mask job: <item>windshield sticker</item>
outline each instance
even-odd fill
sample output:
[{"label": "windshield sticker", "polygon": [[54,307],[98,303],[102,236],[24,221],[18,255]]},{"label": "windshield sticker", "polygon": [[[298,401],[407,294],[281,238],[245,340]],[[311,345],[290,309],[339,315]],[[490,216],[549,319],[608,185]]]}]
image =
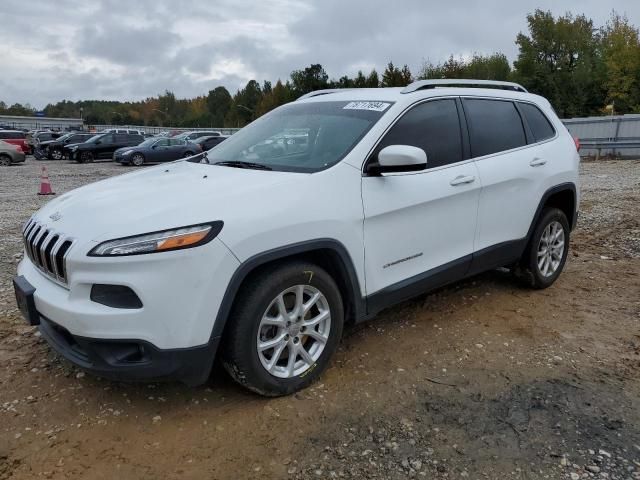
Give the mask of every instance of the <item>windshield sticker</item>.
[{"label": "windshield sticker", "polygon": [[354,101],[356,102],[351,102],[344,106],[343,109],[358,110],[365,110],[381,112],[385,111],[390,105],[390,103],[383,102],[377,101]]}]

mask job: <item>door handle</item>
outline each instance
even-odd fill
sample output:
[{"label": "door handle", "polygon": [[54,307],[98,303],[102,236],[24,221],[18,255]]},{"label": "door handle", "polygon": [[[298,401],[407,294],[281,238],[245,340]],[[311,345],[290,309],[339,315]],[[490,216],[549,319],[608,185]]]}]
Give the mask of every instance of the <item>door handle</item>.
[{"label": "door handle", "polygon": [[530,166],[535,167],[542,166],[546,164],[547,162],[546,160],[536,157],[529,163]]},{"label": "door handle", "polygon": [[459,175],[450,181],[450,185],[453,186],[467,184],[471,183],[475,181],[475,177],[470,175],[464,176],[466,175]]}]

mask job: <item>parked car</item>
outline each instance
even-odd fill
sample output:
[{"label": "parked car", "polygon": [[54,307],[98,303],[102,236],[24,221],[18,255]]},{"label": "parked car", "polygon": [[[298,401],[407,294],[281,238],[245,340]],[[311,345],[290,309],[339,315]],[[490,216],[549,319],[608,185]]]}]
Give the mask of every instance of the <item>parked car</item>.
[{"label": "parked car", "polygon": [[41,157],[56,160],[62,160],[65,156],[65,146],[81,143],[93,137],[94,135],[87,133],[70,132],[61,136],[54,140],[40,142],[39,147],[34,153],[38,158],[40,152]]},{"label": "parked car", "polygon": [[190,141],[195,144],[196,144],[204,151],[209,150],[223,141],[229,137],[227,136],[203,136]]},{"label": "parked car", "polygon": [[26,142],[26,135],[24,131],[18,130],[2,130],[0,133],[0,140],[19,146],[21,150],[26,154],[30,153],[30,149]]},{"label": "parked car", "polygon": [[141,166],[146,163],[153,163],[174,161],[178,159],[190,157],[202,151],[199,145],[188,142],[184,139],[170,138],[151,138],[146,140],[134,147],[126,147],[116,150],[113,155],[113,160],[122,164]]},{"label": "parked car", "polygon": [[26,154],[16,145],[8,143],[0,139],[0,166],[8,166],[15,163],[25,162]]},{"label": "parked car", "polygon": [[59,132],[45,131],[47,132],[41,132],[37,133],[31,137],[31,141],[27,140],[28,145],[29,143],[30,151],[33,153],[40,148],[41,143],[44,142],[57,139],[63,135],[63,133]]},{"label": "parked car", "polygon": [[143,140],[143,136],[139,134],[117,133],[106,133],[93,136],[85,142],[74,145],[68,148],[69,154],[69,158],[75,160],[80,163],[91,162],[98,159],[111,159],[116,150],[123,147],[132,147],[140,144]]},{"label": "parked car", "polygon": [[[547,100],[509,82],[425,80],[403,88],[345,89],[314,92],[268,113],[208,152],[201,162],[182,161],[93,183],[53,200],[33,215],[23,228],[26,252],[14,281],[19,306],[30,323],[39,326],[42,337],[67,359],[101,376],[122,379],[177,378],[192,386],[208,380],[217,350],[229,374],[243,386],[267,396],[289,394],[309,385],[322,374],[338,346],[344,325],[369,319],[382,309],[451,282],[497,267],[509,267],[535,289],[550,287],[563,270],[579,205],[578,153],[574,141]],[[292,133],[307,139],[291,151],[279,141]]]},{"label": "parked car", "polygon": [[191,141],[203,136],[221,136],[220,132],[214,131],[187,131],[182,133],[175,136],[175,138],[188,140]]}]

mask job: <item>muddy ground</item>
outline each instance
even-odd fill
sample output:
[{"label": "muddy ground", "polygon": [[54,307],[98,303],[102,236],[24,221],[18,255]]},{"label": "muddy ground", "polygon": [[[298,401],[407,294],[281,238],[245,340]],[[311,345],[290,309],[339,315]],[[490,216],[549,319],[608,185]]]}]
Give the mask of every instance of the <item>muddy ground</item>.
[{"label": "muddy ground", "polygon": [[[241,390],[217,367],[209,384],[195,389],[176,384],[133,385],[114,383],[85,375],[51,353],[32,327],[26,326],[15,308],[10,281],[20,254],[20,225],[45,199],[36,196],[40,163],[29,159],[28,164],[0,170],[0,479],[107,479],[380,478],[502,478],[535,479],[589,478],[640,479],[640,160],[582,163],[583,201],[581,217],[565,271],[556,284],[543,292],[524,289],[504,271],[492,271],[388,310],[369,323],[348,329],[335,361],[315,386],[291,397],[267,400]],[[89,165],[47,162],[54,190],[59,192],[127,170],[109,163]]]}]

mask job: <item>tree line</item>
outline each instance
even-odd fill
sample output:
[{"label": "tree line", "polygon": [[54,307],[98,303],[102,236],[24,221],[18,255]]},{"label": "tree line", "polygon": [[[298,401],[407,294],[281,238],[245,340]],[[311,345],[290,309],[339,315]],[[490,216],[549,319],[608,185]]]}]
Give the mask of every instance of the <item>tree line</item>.
[{"label": "tree line", "polygon": [[[464,78],[516,81],[530,90],[548,98],[560,116],[565,118],[579,116],[640,112],[640,50],[639,29],[625,17],[614,12],[604,26],[595,27],[593,21],[583,15],[566,14],[555,18],[549,11],[537,10],[527,16],[528,32],[517,34],[518,55],[512,66],[504,54],[499,52],[487,55],[475,54],[470,58],[450,56],[447,60],[436,64],[426,60],[415,76],[406,65],[399,67],[390,61],[381,75],[374,69],[367,74],[360,70],[354,77],[344,76],[331,80],[322,65],[316,64],[292,72],[288,79],[262,83],[252,80],[232,95],[225,87],[218,86],[204,95],[189,99],[179,99],[170,91],[141,101],[129,102],[94,100],[72,102],[66,100],[45,106],[44,115],[54,117],[77,117],[82,114],[87,124],[120,124],[189,127],[241,127],[270,110],[317,89],[367,87],[371,88],[404,86],[417,79]],[[0,100],[0,114],[33,115],[36,111],[28,105],[16,104],[9,106]]]}]

